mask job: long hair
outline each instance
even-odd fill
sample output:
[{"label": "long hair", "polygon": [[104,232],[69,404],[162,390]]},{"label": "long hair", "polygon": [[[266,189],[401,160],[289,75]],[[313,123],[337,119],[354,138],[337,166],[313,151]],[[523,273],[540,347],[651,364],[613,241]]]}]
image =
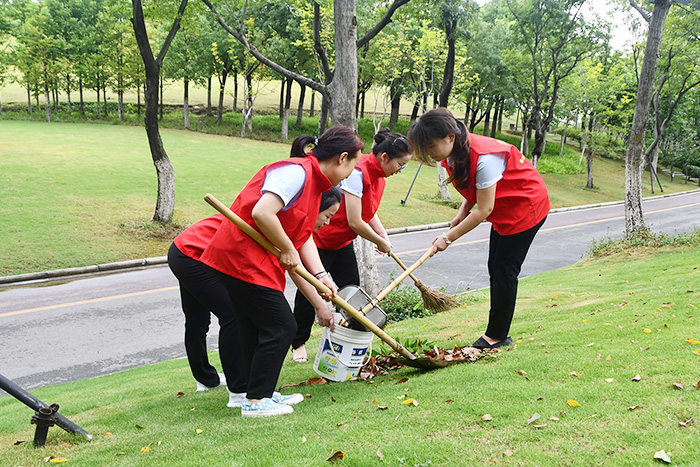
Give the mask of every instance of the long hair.
[{"label": "long hair", "polygon": [[322,193],[320,206],[319,213],[324,211],[328,209],[332,206],[336,204],[340,204],[342,200],[342,196],[341,191],[337,186],[331,186],[330,191]]},{"label": "long hair", "polygon": [[434,164],[433,160],[427,155],[425,150],[435,139],[442,139],[452,134],[456,136],[451,155],[454,165],[452,173],[447,182],[455,182],[455,186],[459,191],[467,188],[469,184],[470,154],[470,146],[467,129],[463,123],[454,118],[450,111],[445,108],[436,108],[423,113],[409,130],[408,137],[412,151],[422,161],[430,165]]},{"label": "long hair", "polygon": [[313,145],[312,154],[320,161],[326,160],[339,155],[344,152],[348,153],[350,160],[364,147],[364,143],[350,128],[343,126],[333,126],[317,138],[310,135],[300,135],[293,141],[290,153],[290,157],[307,157],[305,150],[307,146]]},{"label": "long hair", "polygon": [[403,135],[399,133],[391,133],[389,128],[383,128],[376,133],[374,137],[374,145],[372,149],[375,157],[380,154],[385,153],[388,155],[389,159],[401,158],[410,153],[408,139]]}]

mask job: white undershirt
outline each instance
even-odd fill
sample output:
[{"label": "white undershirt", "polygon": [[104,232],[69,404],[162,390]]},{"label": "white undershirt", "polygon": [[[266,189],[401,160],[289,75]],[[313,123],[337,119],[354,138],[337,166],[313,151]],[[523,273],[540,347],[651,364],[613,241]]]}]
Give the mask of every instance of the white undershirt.
[{"label": "white undershirt", "polygon": [[[479,156],[477,163],[477,168],[475,178],[475,185],[477,189],[485,189],[492,186],[502,179],[503,174],[506,170],[507,164],[508,153],[496,153],[494,154],[484,154]],[[448,160],[448,164],[452,169],[454,166],[451,156]]]},{"label": "white undershirt", "polygon": [[268,192],[273,193],[280,197],[284,204],[282,211],[289,209],[301,196],[305,184],[306,174],[304,169],[301,165],[289,163],[284,163],[286,164],[277,166],[267,171],[263,185],[261,189],[261,194]]},{"label": "white undershirt", "polygon": [[339,188],[343,190],[346,193],[348,193],[358,197],[358,198],[362,198],[363,194],[363,174],[361,170],[355,168],[349,177],[345,179],[339,184]]}]

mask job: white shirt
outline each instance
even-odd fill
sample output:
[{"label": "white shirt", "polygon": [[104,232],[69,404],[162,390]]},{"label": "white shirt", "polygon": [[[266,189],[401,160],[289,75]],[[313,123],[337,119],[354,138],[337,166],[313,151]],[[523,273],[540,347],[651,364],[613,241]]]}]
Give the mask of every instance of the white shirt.
[{"label": "white shirt", "polygon": [[361,170],[355,168],[351,174],[339,184],[339,188],[346,192],[358,197],[358,198],[362,198],[363,194],[363,174]]},{"label": "white shirt", "polygon": [[[475,185],[477,189],[485,189],[491,187],[499,181],[506,169],[508,153],[496,153],[494,154],[484,154],[479,156],[475,178]],[[454,163],[451,157],[447,159],[449,167],[454,168]]]},{"label": "white shirt", "polygon": [[261,194],[268,192],[273,193],[280,197],[284,204],[282,211],[289,209],[299,198],[303,192],[306,176],[304,168],[298,164],[286,163],[286,164],[275,167],[267,171],[263,185],[261,189]]}]

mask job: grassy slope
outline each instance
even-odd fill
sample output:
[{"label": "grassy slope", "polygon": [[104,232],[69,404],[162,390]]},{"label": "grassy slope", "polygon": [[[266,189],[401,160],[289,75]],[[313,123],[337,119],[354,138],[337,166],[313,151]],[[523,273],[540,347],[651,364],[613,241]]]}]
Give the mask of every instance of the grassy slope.
[{"label": "grassy slope", "polygon": [[[68,458],[70,465],[169,466],[173,465],[320,466],[337,450],[347,453],[342,465],[429,465],[646,466],[659,465],[652,456],[663,448],[677,465],[696,465],[700,444],[700,392],[697,388],[700,346],[685,339],[699,340],[697,285],[700,281],[700,251],[697,246],[655,251],[641,250],[578,264],[523,280],[512,335],[520,340],[516,348],[497,357],[423,373],[406,369],[365,382],[334,383],[297,388],[311,397],[284,418],[245,420],[224,405],[228,397],[223,389],[197,394],[185,360],[180,359],[97,378],[37,389],[32,393],[48,403],[59,401],[63,413],[95,435],[94,442],[75,440],[58,428],[51,428],[45,449],[30,447],[34,429],[29,423],[31,411],[10,397],[0,398],[0,458],[3,465],[42,465],[46,456]],[[488,312],[488,298],[475,291],[469,306],[424,319],[409,320],[390,325],[386,331],[395,337],[423,336],[442,347],[467,344],[483,330]],[[312,350],[308,364],[285,363],[279,384],[299,382],[314,376]],[[419,406],[402,405],[405,396],[418,400]],[[311,342],[318,342],[319,332],[316,327]],[[567,400],[578,401],[579,407],[568,406]],[[486,413],[492,415],[492,421],[481,420]],[[681,382],[685,388],[677,389],[672,383]],[[541,417],[528,425],[534,413]],[[149,445],[151,452],[139,451]],[[641,381],[631,381],[639,373]]]},{"label": "grassy slope", "polygon": [[[143,128],[129,126],[0,121],[0,200],[0,217],[5,220],[0,224],[0,275],[5,275],[163,255],[177,230],[212,213],[212,209],[201,199],[209,191],[224,202],[231,202],[241,188],[263,164],[288,156],[289,145],[174,130],[162,130],[162,136],[176,174],[176,193],[175,230],[155,234],[144,227],[155,208],[156,178]],[[453,208],[436,202],[436,168],[422,167],[405,208],[400,205],[412,181],[418,164],[413,161],[404,172],[389,179],[379,214],[387,228],[447,221],[455,214]],[[585,190],[585,175],[545,175],[554,207],[594,203],[622,199],[624,190],[624,168],[620,161],[596,160],[594,182],[601,188]],[[662,175],[667,192],[682,191],[693,187],[677,182],[672,184]],[[455,201],[461,197],[452,191]]]}]

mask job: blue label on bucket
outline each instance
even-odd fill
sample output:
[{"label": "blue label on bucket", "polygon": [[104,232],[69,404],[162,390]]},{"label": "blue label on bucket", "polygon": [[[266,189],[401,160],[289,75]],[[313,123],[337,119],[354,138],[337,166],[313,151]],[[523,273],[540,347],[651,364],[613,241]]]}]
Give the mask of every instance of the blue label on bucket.
[{"label": "blue label on bucket", "polygon": [[[332,342],[333,348],[334,351],[339,354],[342,353],[343,347],[343,345],[338,344],[334,342]],[[324,342],[324,346],[323,351],[327,350],[331,350],[329,343],[330,342],[327,338]]]},{"label": "blue label on bucket", "polygon": [[353,348],[352,351],[352,355],[353,357],[358,356],[363,356],[365,355],[367,351],[367,347],[362,347],[364,348]]}]

